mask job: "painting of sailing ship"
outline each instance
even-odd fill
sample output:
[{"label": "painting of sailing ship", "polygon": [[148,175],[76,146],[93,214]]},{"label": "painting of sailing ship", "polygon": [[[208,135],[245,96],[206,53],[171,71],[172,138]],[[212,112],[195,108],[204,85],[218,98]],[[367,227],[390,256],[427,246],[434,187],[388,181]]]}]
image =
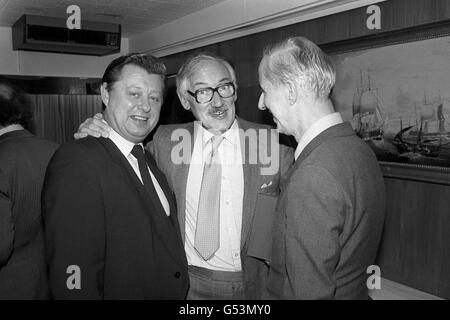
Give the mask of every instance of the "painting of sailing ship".
[{"label": "painting of sailing ship", "polygon": [[383,130],[386,118],[381,101],[378,95],[377,88],[372,88],[370,80],[370,75],[368,71],[368,80],[365,86],[362,79],[363,75],[361,70],[361,83],[357,86],[356,91],[353,97],[352,106],[352,119],[353,127],[359,137],[366,141],[375,140],[382,140],[384,131]]},{"label": "painting of sailing ship", "polygon": [[337,109],[343,116],[344,120],[350,121],[357,135],[372,148],[380,161],[387,161],[435,166],[450,167],[450,37],[437,38],[340,54],[332,56],[337,72],[337,80],[332,96]]}]

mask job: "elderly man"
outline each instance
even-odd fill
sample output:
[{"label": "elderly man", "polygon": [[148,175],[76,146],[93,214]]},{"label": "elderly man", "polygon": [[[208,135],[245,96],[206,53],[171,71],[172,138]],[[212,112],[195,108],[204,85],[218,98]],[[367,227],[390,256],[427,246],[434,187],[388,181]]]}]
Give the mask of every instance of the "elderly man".
[{"label": "elderly man", "polygon": [[[186,60],[177,75],[177,92],[184,109],[191,110],[197,121],[184,124],[160,126],[148,147],[154,151],[157,164],[165,174],[176,195],[180,227],[189,266],[190,285],[188,299],[259,299],[266,281],[271,243],[271,227],[281,174],[286,172],[293,160],[292,152],[288,147],[278,145],[278,135],[268,126],[252,123],[235,116],[235,108],[237,83],[234,70],[228,62],[221,58],[207,54],[198,54]],[[79,134],[106,135],[108,128],[98,120],[93,119],[81,125]],[[185,147],[181,152],[184,161],[180,160],[178,152],[181,142]],[[269,169],[261,154],[270,158]],[[210,161],[217,165],[210,166]]]},{"label": "elderly man", "polygon": [[188,279],[186,258],[182,245],[177,218],[175,200],[164,176],[158,169],[152,156],[144,151],[142,142],[155,126],[159,118],[163,97],[165,65],[152,56],[132,54],[114,59],[107,68],[102,79],[101,94],[105,108],[105,120],[112,127],[108,138],[89,138],[68,143],[60,148],[50,162],[44,186],[43,199],[47,253],[49,268],[49,281],[53,298],[60,299],[185,299],[188,286]]},{"label": "elderly man", "polygon": [[29,102],[22,90],[4,81],[0,81],[0,299],[43,299],[48,298],[48,289],[44,251],[44,244],[40,204],[41,191],[48,162],[56,149],[58,144],[35,137],[26,129],[32,116]]},{"label": "elderly man", "polygon": [[356,136],[350,124],[343,122],[339,113],[335,111],[329,96],[335,82],[335,71],[327,56],[313,43],[302,37],[288,39],[266,50],[259,67],[259,80],[262,91],[259,102],[259,109],[269,109],[280,132],[294,136],[298,143],[295,153],[295,164],[291,167],[279,200],[274,226],[274,241],[271,258],[271,264],[266,298],[291,299],[368,299],[366,268],[374,262],[383,226],[385,195],[383,180],[376,158],[368,146]]}]

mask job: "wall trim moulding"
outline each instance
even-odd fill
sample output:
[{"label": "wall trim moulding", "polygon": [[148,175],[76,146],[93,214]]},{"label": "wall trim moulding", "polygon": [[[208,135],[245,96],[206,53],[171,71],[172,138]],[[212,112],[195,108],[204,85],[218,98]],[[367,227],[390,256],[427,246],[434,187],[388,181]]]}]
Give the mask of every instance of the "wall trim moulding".
[{"label": "wall trim moulding", "polygon": [[186,39],[145,51],[145,52],[156,56],[161,57],[201,47],[215,43],[229,40],[265,31],[314,19],[382,2],[388,0],[318,0],[292,9],[283,11],[239,24],[200,35],[191,37]]}]

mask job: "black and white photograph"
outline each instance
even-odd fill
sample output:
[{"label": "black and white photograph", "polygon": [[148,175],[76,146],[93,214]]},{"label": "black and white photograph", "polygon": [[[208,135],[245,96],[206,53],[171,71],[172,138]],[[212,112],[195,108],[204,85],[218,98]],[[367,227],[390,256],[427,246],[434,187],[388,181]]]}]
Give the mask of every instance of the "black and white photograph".
[{"label": "black and white photograph", "polygon": [[[168,318],[279,318],[307,306],[310,300],[365,300],[363,308],[374,308],[377,300],[450,300],[450,0],[0,0],[0,301],[7,306],[12,300],[141,300]],[[310,307],[329,312],[335,307],[349,311],[349,304]]]}]

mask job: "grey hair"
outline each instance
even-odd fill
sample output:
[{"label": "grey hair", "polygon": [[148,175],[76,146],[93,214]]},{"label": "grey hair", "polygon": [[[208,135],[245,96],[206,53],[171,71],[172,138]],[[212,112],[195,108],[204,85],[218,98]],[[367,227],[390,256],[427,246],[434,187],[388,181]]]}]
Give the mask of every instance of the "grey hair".
[{"label": "grey hair", "polygon": [[291,37],[271,47],[265,49],[262,62],[261,61],[260,71],[267,80],[274,84],[286,84],[289,80],[295,83],[301,88],[315,94],[317,98],[327,98],[335,84],[336,77],[336,73],[330,59],[319,47],[309,40],[303,37]]},{"label": "grey hair", "polygon": [[223,58],[210,53],[202,52],[191,56],[187,58],[180,68],[177,74],[176,78],[176,82],[177,92],[179,96],[186,96],[187,90],[188,81],[189,77],[193,74],[200,64],[206,61],[216,61],[223,64],[226,67],[230,74],[233,82],[237,89],[236,77],[235,72],[233,68],[229,62]]}]

